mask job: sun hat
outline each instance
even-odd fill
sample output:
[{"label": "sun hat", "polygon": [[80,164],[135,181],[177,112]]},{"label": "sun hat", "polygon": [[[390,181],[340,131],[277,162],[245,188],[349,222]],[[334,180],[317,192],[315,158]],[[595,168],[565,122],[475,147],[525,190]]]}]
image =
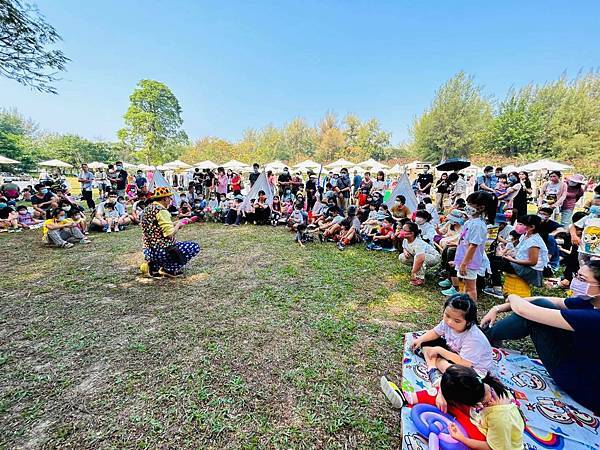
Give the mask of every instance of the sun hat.
[{"label": "sun hat", "polygon": [[169,188],[161,186],[156,188],[155,189],[152,195],[153,200],[154,199],[161,198],[173,196],[173,194]]},{"label": "sun hat", "polygon": [[465,216],[461,211],[457,209],[453,209],[446,217],[446,220],[453,223],[459,223],[463,224],[466,220]]},{"label": "sun hat", "polygon": [[584,176],[580,174],[572,174],[574,175],[567,176],[566,179],[568,181],[580,184],[584,184],[585,182]]}]

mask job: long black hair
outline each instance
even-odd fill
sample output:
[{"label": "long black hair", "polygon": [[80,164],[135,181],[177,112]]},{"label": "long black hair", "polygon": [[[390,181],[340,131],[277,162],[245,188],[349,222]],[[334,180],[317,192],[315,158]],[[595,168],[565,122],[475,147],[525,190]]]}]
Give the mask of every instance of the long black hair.
[{"label": "long black hair", "polygon": [[460,310],[464,313],[464,317],[466,321],[466,329],[470,329],[473,325],[477,326],[477,308],[476,304],[468,294],[463,293],[459,293],[450,297],[445,301],[444,305],[444,309],[449,306],[454,309]]},{"label": "long black hair", "polygon": [[474,369],[469,367],[453,364],[447,368],[442,377],[440,387],[445,398],[449,403],[460,404],[471,406],[475,406],[483,400],[485,396],[485,392],[484,383],[492,388],[499,397],[507,395],[507,390],[503,384],[496,378],[488,374],[482,379]]},{"label": "long black hair", "polygon": [[492,225],[495,223],[496,211],[497,211],[498,201],[496,195],[489,193],[485,191],[480,190],[470,194],[467,198],[466,202],[478,206],[484,206],[485,209],[482,215],[487,218],[487,222]]}]

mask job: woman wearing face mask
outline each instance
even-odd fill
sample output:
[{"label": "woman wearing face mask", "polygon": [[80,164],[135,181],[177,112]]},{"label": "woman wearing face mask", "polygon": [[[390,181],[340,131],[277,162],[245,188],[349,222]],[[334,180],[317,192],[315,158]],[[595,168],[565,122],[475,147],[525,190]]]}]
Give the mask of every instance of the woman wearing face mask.
[{"label": "woman wearing face mask", "polygon": [[420,231],[416,223],[412,222],[407,222],[402,227],[402,231],[398,232],[398,237],[402,238],[402,253],[398,256],[401,263],[412,267],[411,272],[411,285],[416,286],[420,286],[424,284],[425,280],[425,272],[426,268],[439,264],[441,257],[437,250],[419,237]]},{"label": "woman wearing face mask", "polygon": [[[481,326],[489,326],[485,332],[491,344],[496,346],[503,340],[519,339],[530,336],[545,367],[556,383],[577,402],[598,414],[600,409],[600,346],[596,345],[600,323],[600,261],[594,260],[581,268],[570,285],[574,296],[565,299],[556,297],[536,297],[522,298],[516,295],[509,295],[507,303],[492,308],[482,319]],[[514,312],[500,321],[496,322],[498,312]]]},{"label": "woman wearing face mask", "polygon": [[[507,209],[514,209],[514,201],[515,197],[519,194],[522,189],[522,185],[519,180],[517,172],[512,172],[508,174],[507,180],[508,186],[505,193],[498,196],[499,201],[503,202],[504,206],[501,211],[499,206],[499,212],[502,212]],[[527,212],[525,207],[523,214]]]},{"label": "woman wearing face mask", "polygon": [[560,209],[560,220],[561,226],[566,228],[570,225],[576,202],[584,195],[585,189],[585,181],[583,175],[575,174],[566,178],[567,188],[565,198]]},{"label": "woman wearing face mask", "polygon": [[514,229],[521,235],[519,242],[514,251],[503,253],[501,256],[497,255],[492,255],[490,260],[492,273],[493,290],[486,293],[502,299],[502,272],[515,274],[524,280],[530,285],[538,287],[542,286],[543,280],[543,271],[549,261],[548,250],[546,245],[542,237],[539,233],[541,223],[541,219],[536,215],[526,215],[519,218]]}]

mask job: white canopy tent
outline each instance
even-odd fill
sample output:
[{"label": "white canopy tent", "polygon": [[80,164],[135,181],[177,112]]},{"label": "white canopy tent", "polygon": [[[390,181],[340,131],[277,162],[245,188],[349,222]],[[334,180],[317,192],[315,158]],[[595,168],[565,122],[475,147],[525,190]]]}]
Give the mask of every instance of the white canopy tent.
[{"label": "white canopy tent", "polygon": [[10,158],[5,157],[0,155],[0,164],[9,165],[20,164],[20,161],[15,160]]},{"label": "white canopy tent", "polygon": [[276,160],[272,162],[265,165],[265,170],[270,170],[274,172],[279,172],[283,171],[284,168],[289,167],[281,161],[280,160]]},{"label": "white canopy tent", "polygon": [[95,161],[92,162],[87,164],[89,169],[104,169],[108,167],[107,164],[101,162]]},{"label": "white canopy tent", "polygon": [[137,164],[137,168],[141,170],[147,171],[151,171],[156,170],[156,167],[154,166],[142,164],[139,164],[138,166]]},{"label": "white canopy tent", "polygon": [[49,160],[38,163],[38,166],[49,167],[66,168],[70,168],[74,167],[70,164],[60,160],[56,159],[52,159],[50,160]]},{"label": "white canopy tent", "polygon": [[388,172],[392,174],[398,174],[403,172],[405,170],[398,164],[396,164],[390,168]]},{"label": "white canopy tent", "polygon": [[136,165],[129,163],[123,162],[123,168],[127,169],[131,169],[136,168]]},{"label": "white canopy tent", "polygon": [[192,168],[192,166],[180,160],[175,160],[164,164],[164,166],[171,168],[173,170],[186,170]]},{"label": "white canopy tent", "polygon": [[573,168],[573,166],[557,162],[547,159],[542,159],[542,160],[524,165],[519,168],[519,170],[530,172],[537,171],[548,171],[557,170],[561,171]]},{"label": "white canopy tent", "polygon": [[343,158],[338,159],[338,160],[324,166],[327,169],[340,169],[344,167],[352,167],[356,164]]},{"label": "white canopy tent", "polygon": [[215,169],[220,166],[215,163],[209,160],[205,160],[198,163],[194,164],[194,168],[195,167],[202,169]]},{"label": "white canopy tent", "polygon": [[413,212],[417,210],[418,201],[415,195],[410,181],[407,175],[404,172],[400,177],[398,183],[392,192],[386,204],[390,208],[394,205],[395,199],[397,195],[403,195],[406,199],[405,205]]},{"label": "white canopy tent", "polygon": [[368,160],[361,162],[356,165],[358,165],[365,168],[366,169],[370,169],[377,168],[377,170],[388,169],[389,169],[389,166],[380,162],[377,161],[372,158],[369,158]]},{"label": "white canopy tent", "polygon": [[242,210],[245,211],[249,204],[252,199],[257,199],[259,191],[264,191],[267,197],[269,205],[270,205],[273,199],[274,194],[272,189],[268,181],[265,171],[263,170],[257,179],[252,187],[246,195],[242,203]]},{"label": "white canopy tent", "polygon": [[234,159],[233,159],[222,165],[225,169],[240,170],[246,170],[250,168],[250,166],[249,165]]},{"label": "white canopy tent", "polygon": [[293,166],[296,169],[303,171],[304,171],[321,168],[319,167],[322,165],[310,159],[308,159],[304,161]]}]

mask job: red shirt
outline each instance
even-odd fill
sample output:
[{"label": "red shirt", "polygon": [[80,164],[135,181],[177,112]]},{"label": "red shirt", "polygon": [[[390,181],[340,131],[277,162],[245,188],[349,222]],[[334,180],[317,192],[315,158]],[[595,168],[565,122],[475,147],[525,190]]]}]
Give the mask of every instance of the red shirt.
[{"label": "red shirt", "polygon": [[379,231],[379,235],[391,237],[394,231],[393,227],[391,226],[382,225]]},{"label": "red shirt", "polygon": [[232,190],[235,191],[240,191],[241,189],[240,185],[241,181],[241,178],[238,174],[231,179]]}]

